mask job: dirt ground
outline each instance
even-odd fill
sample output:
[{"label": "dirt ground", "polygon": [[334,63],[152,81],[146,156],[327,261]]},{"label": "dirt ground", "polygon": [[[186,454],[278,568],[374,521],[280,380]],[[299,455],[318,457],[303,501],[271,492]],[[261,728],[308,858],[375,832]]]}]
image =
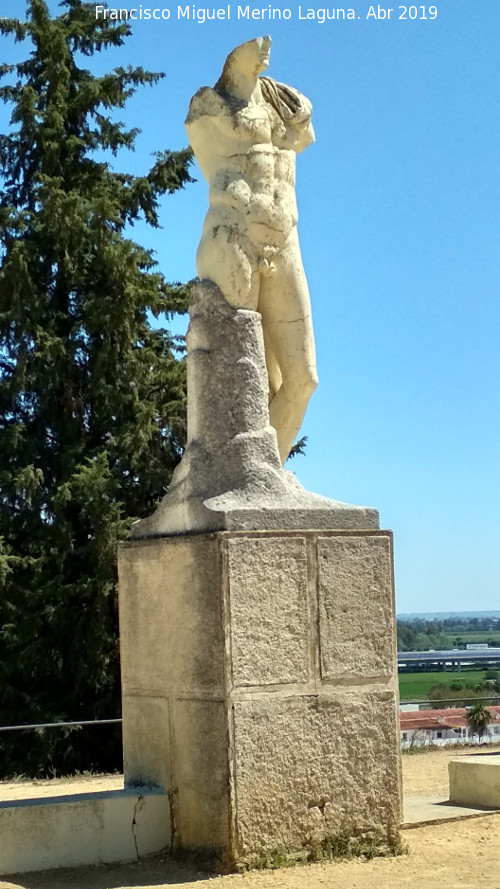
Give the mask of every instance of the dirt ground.
[{"label": "dirt ground", "polygon": [[[401,857],[362,861],[332,862],[271,871],[258,871],[241,875],[211,876],[159,856],[141,862],[125,865],[75,869],[24,875],[0,882],[0,889],[143,889],[175,887],[179,889],[326,889],[433,889],[440,885],[448,889],[500,889],[500,813],[406,830],[401,835],[409,851]],[[403,757],[404,788],[406,793],[446,794],[448,785],[447,766],[449,759],[461,754],[456,750],[440,749]],[[470,754],[473,750],[464,750],[462,755]]]},{"label": "dirt ground", "polygon": [[498,752],[498,746],[488,745],[488,747],[466,747],[459,750],[455,747],[429,749],[410,754],[406,753],[402,755],[403,775],[403,792],[407,794],[420,793],[429,795],[448,794],[449,785],[448,770],[449,761],[462,755],[466,756],[486,750]]}]

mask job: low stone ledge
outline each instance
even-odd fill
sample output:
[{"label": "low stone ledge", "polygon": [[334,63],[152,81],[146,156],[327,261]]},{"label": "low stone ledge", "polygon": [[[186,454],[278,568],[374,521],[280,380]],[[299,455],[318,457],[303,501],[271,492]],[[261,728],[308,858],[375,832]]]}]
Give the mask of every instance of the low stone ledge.
[{"label": "low stone ledge", "polygon": [[460,757],[459,759],[451,760],[448,766],[450,785],[450,802],[459,803],[464,805],[488,807],[496,809],[500,808],[500,754],[496,753],[480,754]]},{"label": "low stone ledge", "polygon": [[25,796],[0,800],[0,874],[4,875],[75,866],[132,861],[170,846],[171,836],[169,797],[160,790],[149,788],[129,788],[117,790],[77,792],[72,794],[67,785],[57,788],[57,796],[47,796],[27,784]]}]

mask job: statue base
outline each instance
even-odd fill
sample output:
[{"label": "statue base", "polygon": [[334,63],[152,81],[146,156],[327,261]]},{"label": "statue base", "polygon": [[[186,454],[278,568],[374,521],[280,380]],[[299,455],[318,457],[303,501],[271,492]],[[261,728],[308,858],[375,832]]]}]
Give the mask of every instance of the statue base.
[{"label": "statue base", "polygon": [[[293,530],[313,527],[317,529],[379,529],[379,515],[376,509],[348,504],[309,492],[301,486],[291,472],[285,471],[280,467],[273,471],[260,466],[253,479],[245,486],[210,497],[204,497],[186,490],[187,484],[184,478],[175,477],[169,492],[152,515],[132,525],[132,538],[146,538],[197,531],[238,530]],[[189,456],[185,456],[182,468],[187,467]]]},{"label": "statue base", "polygon": [[290,472],[283,470],[279,457],[275,430],[270,426],[268,405],[269,393],[260,313],[232,307],[211,281],[194,283],[191,289],[189,330],[187,334],[188,442],[181,462],[174,472],[168,492],[153,514],[132,526],[132,538],[145,538],[192,531],[321,528],[378,529],[378,512],[373,508],[353,506],[306,491]]},{"label": "statue base", "polygon": [[119,583],[123,701],[124,772],[126,786],[149,784],[162,787],[169,796],[173,849],[193,850],[229,869],[281,850],[292,854],[326,844],[339,835],[392,839],[397,833],[401,813],[397,675],[394,625],[391,533],[377,530],[341,530],[269,531],[230,531],[131,541],[120,548]]}]

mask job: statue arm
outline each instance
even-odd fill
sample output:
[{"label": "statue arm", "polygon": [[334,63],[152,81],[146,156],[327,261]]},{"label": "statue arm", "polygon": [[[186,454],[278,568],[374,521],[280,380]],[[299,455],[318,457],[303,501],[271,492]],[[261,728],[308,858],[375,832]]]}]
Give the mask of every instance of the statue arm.
[{"label": "statue arm", "polygon": [[315,141],[315,136],[313,126],[309,117],[299,121],[287,124],[287,144],[284,146],[293,150],[298,154]]},{"label": "statue arm", "polygon": [[224,137],[224,131],[227,126],[227,108],[222,98],[216,91],[209,87],[202,87],[192,98],[189,107],[185,125],[191,147],[198,163],[205,178],[209,181],[212,162],[218,155],[216,147],[220,145]]},{"label": "statue arm", "polygon": [[293,94],[297,101],[298,105],[298,109],[290,119],[286,122],[287,132],[287,146],[298,154],[315,141],[315,135],[311,120],[312,112],[312,105],[310,101],[298,91],[290,87],[285,88]]}]

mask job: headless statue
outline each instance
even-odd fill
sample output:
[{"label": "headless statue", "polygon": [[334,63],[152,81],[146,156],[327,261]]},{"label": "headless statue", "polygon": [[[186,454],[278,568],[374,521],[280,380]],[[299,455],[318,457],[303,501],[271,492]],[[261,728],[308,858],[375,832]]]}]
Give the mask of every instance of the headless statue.
[{"label": "headless statue", "polygon": [[295,195],[295,155],[314,141],[310,102],[296,90],[260,75],[268,66],[271,40],[268,36],[250,40],[234,49],[226,59],[221,76],[213,88],[203,87],[192,97],[186,122],[186,128],[195,157],[209,186],[209,207],[196,257],[197,275],[215,283],[231,307],[259,311],[261,316],[269,387],[269,419],[277,434],[280,459],[284,463],[297,436],[309,399],[317,384],[309,293],[300,255],[297,233],[297,211]]},{"label": "headless statue", "polygon": [[183,458],[173,474],[168,491],[152,515],[133,524],[133,537],[148,537],[197,531],[230,530],[379,527],[376,510],[344,504],[305,490],[283,465],[298,434],[310,396],[317,384],[309,294],[298,245],[295,191],[295,155],[314,141],[310,102],[294,89],[260,74],[268,67],[271,39],[263,36],[244,43],[229,54],[215,87],[202,87],[191,100],[186,123],[190,143],[209,188],[209,205],[196,258],[199,281],[191,287],[189,330],[187,334],[187,442]]}]

